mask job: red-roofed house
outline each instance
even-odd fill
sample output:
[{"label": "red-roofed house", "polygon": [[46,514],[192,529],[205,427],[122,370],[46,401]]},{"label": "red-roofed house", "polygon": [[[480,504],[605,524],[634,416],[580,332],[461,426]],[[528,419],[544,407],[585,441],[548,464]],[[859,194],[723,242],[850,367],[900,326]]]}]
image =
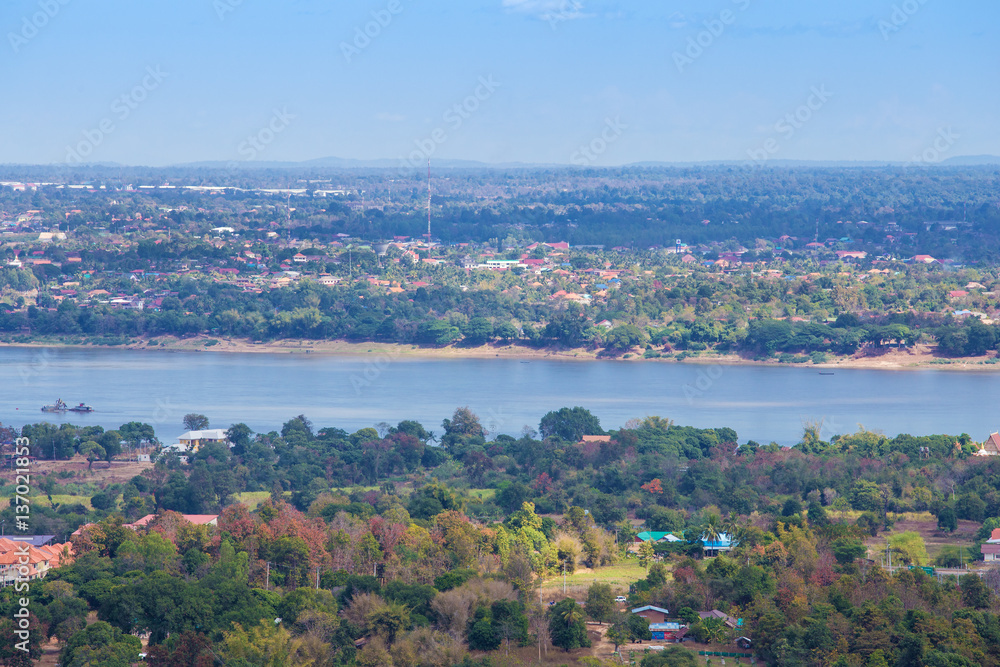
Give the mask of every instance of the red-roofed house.
[{"label": "red-roofed house", "polygon": [[58,567],[64,554],[72,555],[72,545],[68,543],[52,545],[41,547],[35,547],[25,542],[3,539],[0,543],[0,585],[7,586],[24,579],[31,580],[44,578],[49,570]]}]

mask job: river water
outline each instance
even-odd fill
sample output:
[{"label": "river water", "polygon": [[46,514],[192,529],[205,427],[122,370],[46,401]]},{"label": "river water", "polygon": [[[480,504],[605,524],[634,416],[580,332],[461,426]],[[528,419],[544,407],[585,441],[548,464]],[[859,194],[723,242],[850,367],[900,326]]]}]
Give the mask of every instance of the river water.
[{"label": "river water", "polygon": [[[599,417],[604,428],[619,428],[629,419],[657,415],[683,425],[734,428],[741,439],[792,445],[799,440],[805,423],[823,421],[822,437],[855,431],[859,424],[888,434],[969,434],[979,442],[1000,428],[1000,418],[995,411],[1000,395],[1000,374],[987,372],[836,370],[831,376],[809,367],[707,366],[693,364],[489,359],[460,360],[330,356],[315,354],[251,354],[113,350],[0,348],[0,422],[15,426],[41,421],[115,427],[132,420],[153,424],[160,439],[171,443],[183,430],[182,417],[191,411],[208,415],[212,427],[223,428],[242,421],[256,431],[280,430],[282,422],[303,413],[318,427],[333,426],[352,431],[384,421],[417,420],[440,435],[442,421],[459,406],[469,406],[491,432],[518,435],[526,425],[535,428],[546,411],[582,405]],[[72,406],[83,401],[95,408],[94,414],[48,414],[39,408],[60,398]]]}]

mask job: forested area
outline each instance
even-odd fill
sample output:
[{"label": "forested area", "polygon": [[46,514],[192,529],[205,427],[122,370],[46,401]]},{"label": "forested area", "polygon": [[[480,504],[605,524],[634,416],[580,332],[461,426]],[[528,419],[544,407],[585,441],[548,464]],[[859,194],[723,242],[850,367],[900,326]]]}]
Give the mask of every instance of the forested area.
[{"label": "forested area", "polygon": [[[589,410],[579,407],[555,410],[519,436],[489,436],[475,414],[461,407],[435,433],[418,423],[381,424],[352,433],[295,417],[277,432],[257,433],[238,423],[226,431],[231,445],[207,444],[184,463],[173,453],[127,483],[94,488],[45,475],[42,490],[50,498],[89,495],[93,509],[69,502],[32,506],[32,530],[62,537],[90,522],[74,540],[75,562],[30,585],[36,644],[48,635],[64,639],[62,665],[116,665],[136,651],[136,633],[149,633],[151,665],[208,665],[218,658],[232,665],[515,665],[519,646],[555,655],[589,645],[586,618],[608,624],[607,637],[631,646],[648,631],[609,603],[610,588],[592,587],[583,606],[570,599],[542,609],[538,603],[541,576],[638,561],[648,573],[628,591],[628,607],[657,604],[683,619],[699,609],[718,609],[743,620],[758,657],[773,665],[1000,665],[1000,576],[994,571],[938,581],[917,570],[888,574],[868,552],[867,542],[907,513],[930,512],[945,535],[961,521],[977,522],[981,542],[1000,524],[1000,460],[970,456],[979,448],[968,436],[887,436],[866,431],[825,437],[821,424],[808,425],[796,448],[743,441],[730,428],[696,429],[651,416],[606,433]],[[37,424],[22,429],[40,459],[85,453],[95,461],[157,442],[149,426],[130,422],[115,431]],[[681,541],[626,550],[639,529],[673,532]],[[705,641],[729,641],[729,629],[690,617],[691,633]],[[730,534],[737,547],[727,555],[705,558],[703,537]],[[927,565],[911,540],[892,543],[893,563]],[[943,549],[934,564],[950,567],[979,554],[972,547],[965,553]],[[189,524],[178,515],[219,513],[218,527]],[[17,604],[12,587],[0,592],[5,620]],[[155,511],[160,517],[138,532],[123,525]],[[250,508],[240,500],[255,492],[264,498]],[[16,509],[9,507],[0,518],[12,524]],[[657,666],[664,656],[651,655],[643,664]],[[100,621],[84,627],[90,610]],[[4,619],[0,634],[13,631]]]},{"label": "forested area", "polygon": [[[243,338],[261,342],[286,339],[366,341],[438,347],[449,345],[515,344],[530,347],[590,348],[612,356],[638,352],[657,358],[713,351],[767,360],[779,353],[808,356],[788,361],[823,360],[822,354],[851,355],[864,348],[873,351],[910,347],[918,342],[935,343],[943,356],[981,356],[998,348],[1000,330],[996,324],[985,324],[977,317],[961,318],[931,311],[939,305],[950,285],[941,281],[932,291],[922,279],[901,275],[876,287],[870,283],[862,291],[834,282],[776,281],[744,276],[725,281],[695,275],[674,279],[669,287],[656,277],[636,282],[589,308],[548,299],[539,291],[488,288],[465,290],[450,285],[421,287],[412,292],[388,293],[367,282],[329,288],[308,280],[289,288],[255,293],[223,283],[177,279],[162,286],[170,290],[158,309],[128,310],[64,300],[50,308],[31,306],[19,311],[0,311],[0,335],[7,343],[57,337],[61,342],[100,342],[118,344],[141,338],[207,336]],[[605,319],[615,325],[606,329],[596,325]]]},{"label": "forested area", "polygon": [[[510,235],[526,241],[568,241],[573,245],[598,244],[636,248],[670,244],[679,237],[692,244],[731,241],[751,246],[757,237],[843,237],[843,221],[893,222],[915,234],[926,252],[989,264],[1000,242],[995,192],[1000,176],[995,166],[912,169],[897,166],[846,168],[747,168],[736,166],[669,167],[652,166],[611,169],[446,169],[433,179],[435,234],[445,243],[502,239]],[[211,226],[233,224],[251,229],[270,229],[271,223],[285,225],[285,197],[260,192],[265,188],[300,188],[307,195],[332,184],[345,192],[333,201],[297,196],[290,226],[301,237],[328,239],[341,232],[371,240],[403,235],[417,237],[426,231],[426,183],[422,172],[379,169],[266,169],[239,171],[212,169],[5,168],[5,178],[64,182],[82,182],[109,188],[90,197],[79,190],[0,193],[0,206],[23,204],[46,211],[47,219],[66,229],[85,229],[99,223],[113,226],[113,219],[138,208],[149,216],[160,206],[173,208],[169,215],[176,227],[208,230]],[[969,221],[977,241],[953,247],[950,236],[930,233],[925,221]],[[164,184],[230,187],[221,195],[180,189],[120,191],[127,186]],[[881,243],[883,235],[873,228],[857,240]],[[354,208],[365,197],[378,208]]]},{"label": "forested area", "polygon": [[[62,564],[24,590],[0,589],[0,663],[28,664],[15,645],[14,613],[29,599],[32,655],[52,636],[61,640],[60,665],[130,666],[140,650],[157,666],[516,667],[527,663],[609,665],[610,647],[637,650],[641,667],[696,664],[683,646],[647,655],[649,622],[623,611],[643,604],[665,608],[702,644],[730,646],[740,633],[765,664],[851,667],[1000,665],[1000,571],[984,564],[934,577],[920,568],[963,568],[1000,525],[1000,457],[982,457],[969,435],[828,434],[821,424],[808,424],[795,448],[741,440],[730,427],[692,428],[653,415],[607,432],[587,409],[567,406],[516,435],[491,433],[467,407],[435,426],[406,420],[351,432],[298,415],[270,433],[228,424],[227,443],[212,443],[184,456],[164,452],[141,474],[111,479],[65,471],[32,476],[31,530],[75,545]],[[616,358],[674,359],[731,354],[749,360],[823,364],[832,356],[871,356],[930,347],[943,363],[954,357],[997,363],[1000,224],[996,168],[741,169],[693,168],[449,170],[432,181],[433,243],[411,243],[427,230],[423,174],[365,170],[284,169],[223,172],[207,169],[10,168],[9,178],[85,181],[85,188],[1,189],[0,342],[165,346],[193,340],[209,348],[223,339],[375,342],[430,347],[514,346]],[[90,473],[160,447],[154,426],[131,421],[114,430],[43,423],[0,430],[0,442],[27,437],[35,461],[54,466],[73,457]],[[585,593],[554,595],[548,579],[581,571],[596,574]],[[500,272],[471,267],[488,259],[532,262]],[[907,528],[919,519],[935,528],[935,546]],[[640,531],[668,532],[675,541],[635,542]],[[8,534],[24,504],[0,509]],[[182,515],[218,515],[217,527],[189,522]],[[725,535],[733,549],[720,555],[705,547]],[[601,573],[642,571],[610,586]],[[184,185],[226,186],[212,192],[179,189]],[[709,610],[744,622],[730,628]]]},{"label": "forested area", "polygon": [[[675,358],[714,352],[799,363],[929,344],[940,357],[985,357],[996,349],[998,210],[994,195],[999,176],[993,167],[911,170],[890,167],[849,169],[630,168],[613,170],[453,170],[435,185],[432,207],[435,245],[406,245],[420,238],[426,227],[424,182],[379,170],[255,170],[233,173],[194,169],[110,171],[89,167],[63,172],[29,168],[12,176],[86,177],[93,189],[46,187],[31,192],[0,188],[0,220],[14,241],[0,248],[0,341],[119,344],[160,337],[231,337],[263,342],[290,339],[378,342],[426,346],[512,344],[534,347],[581,348],[607,356]],[[503,271],[469,270],[465,266],[490,258],[544,262]],[[216,177],[218,192],[183,189],[184,184],[203,186]],[[565,251],[532,245],[538,241],[570,243]],[[337,195],[317,196],[313,181],[333,190]],[[40,238],[59,230],[69,235],[62,241]],[[298,188],[294,197],[264,187]],[[309,254],[308,262],[292,263],[300,249]],[[143,187],[173,181],[167,190]],[[687,249],[672,255],[677,240]]]}]

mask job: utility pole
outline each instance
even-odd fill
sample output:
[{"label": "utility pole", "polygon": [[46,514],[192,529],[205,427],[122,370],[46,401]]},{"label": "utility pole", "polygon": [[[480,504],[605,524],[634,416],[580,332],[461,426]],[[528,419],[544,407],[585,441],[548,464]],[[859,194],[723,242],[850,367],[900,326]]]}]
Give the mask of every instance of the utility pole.
[{"label": "utility pole", "polygon": [[266,580],[265,589],[269,591],[269,569],[270,563],[266,561]]},{"label": "utility pole", "polygon": [[[539,578],[539,614],[544,614],[544,608],[542,605],[542,583],[541,576]],[[538,656],[539,664],[541,664],[542,638],[542,634],[540,631],[538,634]]]},{"label": "utility pole", "polygon": [[563,573],[562,571],[563,577],[563,590],[564,596],[566,593],[566,569],[565,562],[563,562]]}]

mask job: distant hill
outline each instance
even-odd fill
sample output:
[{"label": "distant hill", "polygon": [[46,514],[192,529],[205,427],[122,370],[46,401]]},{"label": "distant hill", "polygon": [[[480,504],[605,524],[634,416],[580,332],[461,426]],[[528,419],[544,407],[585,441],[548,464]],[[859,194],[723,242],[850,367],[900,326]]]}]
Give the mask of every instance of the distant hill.
[{"label": "distant hill", "polygon": [[988,155],[977,155],[973,156],[958,156],[944,160],[940,164],[946,166],[968,166],[991,165],[1000,165],[1000,156]]},{"label": "distant hill", "polygon": [[[763,167],[775,167],[788,168],[795,167],[818,168],[841,168],[862,167],[867,168],[893,166],[901,166],[903,162],[883,161],[841,161],[770,159],[759,164]],[[748,159],[746,160],[728,160],[693,162],[680,162],[650,161],[634,163],[624,166],[627,167],[666,168],[730,167],[756,167],[759,165]]]},{"label": "distant hill", "polygon": [[[305,161],[293,162],[237,161],[233,163],[222,161],[207,161],[172,165],[176,167],[215,169],[226,169],[234,166],[238,169],[297,169],[320,168],[351,169],[396,169],[400,168],[418,170],[426,169],[426,160],[415,166],[408,164],[401,164],[401,160],[385,159],[362,160],[334,157],[325,157]],[[443,159],[438,160],[432,159],[431,164],[432,168],[452,169],[535,168],[566,165],[550,165],[515,162],[509,163],[489,163],[472,160]]]},{"label": "distant hill", "polygon": [[[586,167],[567,164],[514,162],[492,163],[473,160],[432,159],[432,169],[481,170],[512,169],[563,169],[575,171],[591,170],[640,169],[669,169],[728,168],[732,169],[763,168],[801,168],[814,169],[837,168],[882,168],[905,167],[911,164],[901,161],[798,160],[782,159],[770,159],[758,165],[749,160],[665,161],[642,161],[619,166],[596,166]],[[403,164],[397,159],[377,159],[363,160],[331,156],[302,161],[201,161],[175,164],[168,167],[149,167],[108,162],[98,162],[75,165],[56,164],[45,165],[0,164],[4,168],[37,168],[42,167],[72,169],[103,168],[110,169],[147,169],[152,170],[177,168],[188,169],[256,171],[261,170],[299,170],[322,169],[357,170],[399,170],[421,172],[427,168],[424,160],[419,165]],[[957,156],[934,163],[922,163],[920,167],[943,168],[1000,165],[1000,156],[990,155]]]}]

